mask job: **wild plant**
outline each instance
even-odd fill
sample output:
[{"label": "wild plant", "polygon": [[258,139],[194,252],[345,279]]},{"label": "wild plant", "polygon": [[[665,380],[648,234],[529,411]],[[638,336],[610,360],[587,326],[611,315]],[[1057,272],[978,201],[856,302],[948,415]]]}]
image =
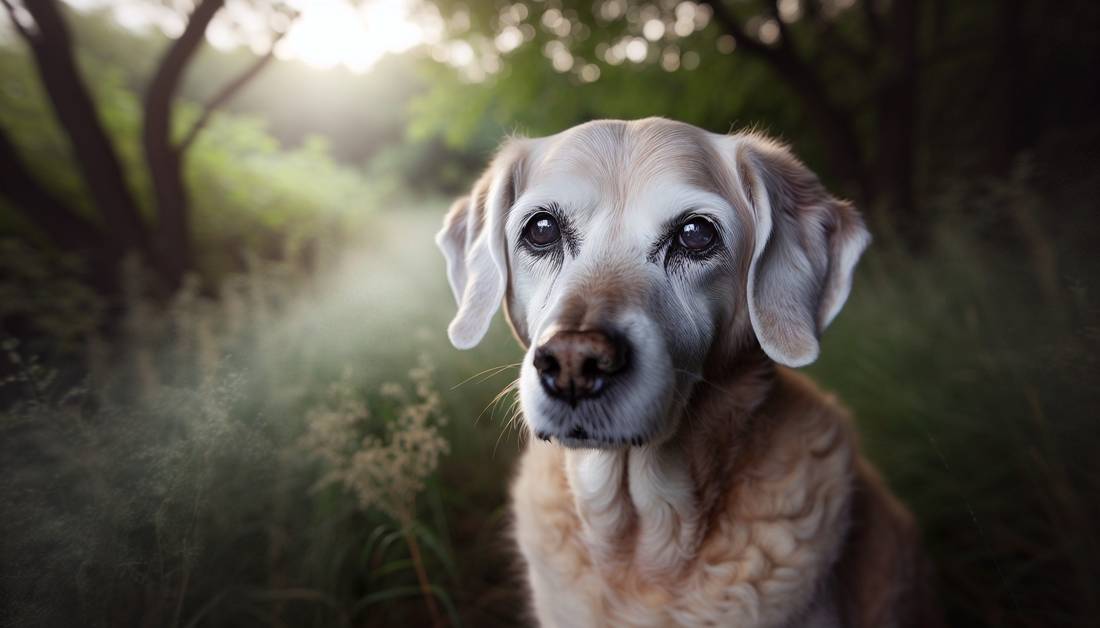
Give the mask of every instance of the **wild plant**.
[{"label": "wild plant", "polygon": [[392,382],[381,385],[380,395],[396,405],[396,415],[386,422],[381,435],[377,434],[379,426],[371,426],[372,413],[368,405],[355,393],[353,371],[346,370],[340,380],[331,385],[325,399],[308,413],[301,445],[309,454],[322,461],[326,470],[314,489],[338,485],[355,496],[362,511],[380,510],[396,522],[407,546],[423,598],[435,625],[443,625],[435,597],[447,595],[431,583],[424,566],[423,552],[417,539],[423,532],[416,522],[416,500],[425,488],[425,481],[436,471],[441,456],[448,452],[450,446],[439,429],[448,421],[442,411],[441,399],[432,382],[433,366],[427,355],[421,355],[418,363],[408,374],[412,389]]}]

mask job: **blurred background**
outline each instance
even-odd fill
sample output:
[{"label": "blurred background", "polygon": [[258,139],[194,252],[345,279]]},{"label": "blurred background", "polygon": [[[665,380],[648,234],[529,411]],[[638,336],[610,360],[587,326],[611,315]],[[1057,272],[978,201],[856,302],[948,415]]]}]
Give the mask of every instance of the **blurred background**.
[{"label": "blurred background", "polygon": [[451,199],[466,191],[504,136],[552,134],[585,120],[663,115],[721,132],[754,127],[787,141],[833,190],[860,205],[875,235],[845,310],[825,335],[821,360],[807,370],[854,408],[867,453],[922,523],[943,605],[957,626],[1092,626],[1100,615],[1100,410],[1097,199],[1100,195],[1100,6],[1088,0],[713,0],[362,0],[0,0],[0,626],[507,626],[525,623],[522,583],[509,536],[506,494],[511,467],[525,440],[509,389],[521,352],[500,320],[479,349],[458,353],[444,336],[454,306],[431,237]]}]

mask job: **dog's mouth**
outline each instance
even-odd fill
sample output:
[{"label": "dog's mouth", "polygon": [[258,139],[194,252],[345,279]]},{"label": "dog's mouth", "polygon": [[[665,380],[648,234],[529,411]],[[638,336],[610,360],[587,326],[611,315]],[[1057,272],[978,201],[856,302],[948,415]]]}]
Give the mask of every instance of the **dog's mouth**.
[{"label": "dog's mouth", "polygon": [[534,430],[535,437],[544,442],[556,442],[565,448],[580,449],[619,449],[627,447],[639,447],[645,445],[649,439],[645,435],[625,436],[615,436],[590,433],[584,426],[576,425],[564,431],[552,433],[544,430]]},{"label": "dog's mouth", "polygon": [[526,415],[533,435],[541,441],[556,443],[567,448],[582,449],[618,449],[645,445],[650,440],[653,424],[649,421],[636,422],[624,420],[625,417],[638,417],[642,408],[625,401],[639,401],[637,393],[632,400],[624,381],[615,381],[605,397],[583,399],[573,405],[550,397],[541,388],[536,394],[541,403],[533,404],[532,413]]}]

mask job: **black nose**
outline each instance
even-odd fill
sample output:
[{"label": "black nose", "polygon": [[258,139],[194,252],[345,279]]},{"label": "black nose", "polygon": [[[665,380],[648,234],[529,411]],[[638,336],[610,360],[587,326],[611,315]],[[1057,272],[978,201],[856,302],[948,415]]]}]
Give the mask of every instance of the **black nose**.
[{"label": "black nose", "polygon": [[542,388],[551,396],[574,405],[582,399],[594,397],[602,392],[611,378],[622,371],[627,363],[627,346],[619,336],[599,331],[557,331],[536,348],[533,364],[537,370]]}]

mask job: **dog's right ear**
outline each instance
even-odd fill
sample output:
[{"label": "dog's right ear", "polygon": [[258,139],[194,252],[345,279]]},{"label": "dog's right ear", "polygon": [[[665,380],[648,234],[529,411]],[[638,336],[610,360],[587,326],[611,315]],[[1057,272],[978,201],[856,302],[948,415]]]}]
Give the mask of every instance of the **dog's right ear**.
[{"label": "dog's right ear", "polygon": [[467,349],[477,345],[487,332],[493,316],[503,301],[508,281],[508,265],[504,234],[505,219],[518,194],[527,150],[524,140],[510,140],[502,147],[489,167],[475,185],[470,195],[459,199],[453,203],[435,240],[446,260],[448,279],[459,309],[448,328],[449,339],[456,348]]}]

